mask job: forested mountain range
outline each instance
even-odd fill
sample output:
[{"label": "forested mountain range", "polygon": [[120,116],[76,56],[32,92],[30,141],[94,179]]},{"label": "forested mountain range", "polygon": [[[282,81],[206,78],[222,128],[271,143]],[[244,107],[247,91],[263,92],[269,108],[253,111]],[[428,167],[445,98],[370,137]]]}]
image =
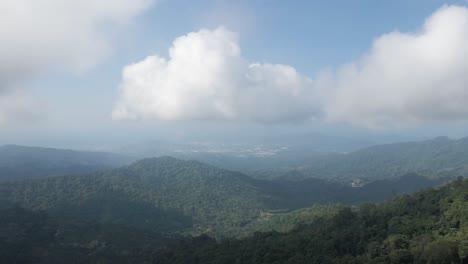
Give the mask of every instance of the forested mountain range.
[{"label": "forested mountain range", "polygon": [[[191,160],[183,160],[167,157],[144,159],[123,167],[108,169],[129,162],[128,157],[104,153],[86,153],[62,150],[5,146],[0,157],[1,163],[17,169],[14,178],[0,184],[0,247],[0,263],[133,263],[181,263],[200,253],[186,237],[203,236],[193,241],[207,246],[207,257],[219,246],[212,238],[220,240],[246,238],[247,245],[256,239],[268,237],[298,236],[297,226],[315,226],[328,223],[349,205],[354,206],[364,202],[379,202],[403,193],[409,193],[428,187],[442,184],[454,177],[430,177],[413,173],[405,173],[391,179],[379,179],[363,185],[352,186],[327,179],[304,177],[303,171],[292,171],[286,176],[273,179],[257,179],[239,172],[222,169]],[[162,253],[159,249],[182,239],[183,243]],[[273,232],[281,233],[267,233],[248,238],[256,232]],[[62,171],[72,174],[63,176],[56,175]],[[182,245],[190,246],[189,252]],[[353,255],[350,259],[363,257]]]},{"label": "forested mountain range", "polygon": [[[64,207],[47,208],[47,204],[61,204],[62,194],[52,191],[49,197],[32,201],[28,194],[34,187],[13,188],[15,195],[23,197],[23,205],[30,204],[28,209],[18,207],[19,203],[14,204],[0,203],[0,263],[58,263],[111,263],[115,264],[124,263],[140,264],[147,263],[358,263],[466,263],[468,252],[467,238],[468,232],[468,180],[459,179],[449,184],[435,189],[431,188],[413,195],[406,194],[381,204],[363,204],[358,207],[348,207],[340,205],[320,205],[288,212],[261,211],[261,219],[250,224],[250,235],[240,240],[226,237],[218,241],[202,232],[201,236],[184,238],[170,231],[173,226],[158,229],[154,226],[143,224],[133,217],[133,224],[125,219],[133,215],[143,214],[147,222],[157,218],[163,225],[163,217],[170,221],[178,221],[177,215],[171,215],[166,212],[145,213],[150,204],[130,209],[117,200],[114,206],[110,200],[99,200],[92,202],[99,210],[61,211]],[[63,177],[55,177],[33,181],[40,186],[52,187],[49,182]],[[80,212],[86,215],[104,212],[97,217],[78,217]],[[72,194],[68,199],[79,206],[80,200]],[[225,216],[228,223],[233,224],[230,214]],[[92,197],[93,193],[87,192],[81,197]],[[13,186],[2,185],[2,195],[5,189]],[[119,185],[113,185],[114,190],[120,189]],[[142,188],[137,183],[132,186]],[[256,209],[255,205],[246,208]],[[190,193],[186,196],[194,199]],[[166,174],[168,178],[174,175]]]},{"label": "forested mountain range", "polygon": [[14,145],[5,145],[0,147],[0,182],[19,180],[50,176],[55,176],[67,174],[81,174],[109,168],[122,166],[129,163],[135,159],[127,156],[117,154],[101,152],[91,152],[49,148],[20,146]]},{"label": "forested mountain range", "polygon": [[429,140],[417,142],[396,143],[372,146],[356,151],[345,154],[337,154],[318,157],[314,158],[299,169],[304,177],[311,177],[345,179],[349,181],[355,179],[363,179],[367,181],[397,177],[409,173],[417,173],[437,177],[441,175],[464,175],[468,174],[468,137],[456,140],[445,137],[440,137]]},{"label": "forested mountain range", "polygon": [[165,232],[179,231],[204,232],[229,233],[256,218],[266,208],[269,197],[258,188],[253,180],[241,173],[223,170],[193,161],[185,161],[167,157],[141,160],[127,167],[79,176],[54,177],[29,181],[7,183],[0,185],[1,200],[6,203],[17,205],[32,210],[44,210],[58,216],[64,216],[72,218],[82,218],[103,223],[113,223]]},{"label": "forested mountain range", "polygon": [[350,204],[381,201],[401,193],[412,192],[425,187],[441,184],[445,179],[431,180],[419,175],[406,175],[398,179],[377,181],[363,187],[357,188],[317,179],[307,179],[299,181],[277,180],[270,181],[254,179],[241,173],[217,168],[195,161],[186,161],[168,157],[141,160],[125,167],[90,174],[53,177],[41,179],[0,184],[0,202],[9,206],[17,206],[35,211],[44,211],[65,221],[79,219],[104,224],[108,223],[151,230],[163,233],[184,234],[208,234],[217,237],[241,237],[249,234],[257,229],[259,224],[277,214],[318,204],[335,203]]}]

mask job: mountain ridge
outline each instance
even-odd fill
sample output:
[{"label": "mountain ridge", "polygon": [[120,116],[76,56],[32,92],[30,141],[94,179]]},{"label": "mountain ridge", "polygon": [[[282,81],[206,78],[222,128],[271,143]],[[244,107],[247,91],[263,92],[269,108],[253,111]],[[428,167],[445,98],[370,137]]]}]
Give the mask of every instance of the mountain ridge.
[{"label": "mountain ridge", "polygon": [[430,176],[437,177],[448,173],[463,175],[468,175],[468,137],[457,139],[451,139],[447,137],[438,137],[433,139],[422,141],[404,142],[379,145],[369,147],[345,154],[341,154],[329,155],[316,158],[305,165],[300,171],[305,174],[313,177],[326,178],[333,178],[345,180],[360,179],[370,180],[381,179],[396,177],[409,173],[419,173]]},{"label": "mountain ridge", "polygon": [[381,201],[401,193],[414,191],[424,187],[440,184],[444,181],[431,180],[421,176],[404,177],[399,180],[377,182],[361,188],[355,188],[319,179],[307,179],[300,181],[277,180],[273,181],[255,179],[239,172],[222,169],[196,161],[181,160],[167,156],[143,159],[123,167],[89,174],[61,176],[0,184],[0,200],[7,204],[23,207],[29,210],[44,210],[58,216],[63,215],[78,218],[87,218],[102,223],[109,222],[160,230],[161,232],[206,233],[216,236],[240,236],[248,234],[265,213],[273,213],[277,211],[288,211],[319,204],[334,202],[351,204]]},{"label": "mountain ridge", "polygon": [[2,145],[0,148],[0,182],[22,180],[68,174],[81,174],[121,166],[127,164],[134,159],[131,157],[119,154],[103,152],[81,151],[66,149],[35,147],[16,145]]}]

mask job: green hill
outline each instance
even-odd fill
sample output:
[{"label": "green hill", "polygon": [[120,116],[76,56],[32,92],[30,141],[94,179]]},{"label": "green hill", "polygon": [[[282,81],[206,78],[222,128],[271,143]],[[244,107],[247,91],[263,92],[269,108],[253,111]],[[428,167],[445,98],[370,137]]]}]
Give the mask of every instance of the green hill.
[{"label": "green hill", "polygon": [[153,263],[165,264],[190,263],[247,263],[350,263],[466,263],[468,259],[468,180],[459,179],[454,182],[437,189],[431,189],[411,195],[404,195],[380,205],[364,204],[357,209],[343,208],[338,213],[312,219],[312,223],[297,226],[295,230],[285,233],[271,232],[254,234],[252,237],[241,240],[231,240],[219,242],[205,236],[185,240],[161,251],[152,258]]},{"label": "green hill", "polygon": [[226,234],[236,231],[242,226],[253,220],[267,208],[266,202],[269,197],[261,192],[253,180],[240,173],[220,169],[192,161],[184,161],[166,157],[145,159],[126,167],[87,175],[56,177],[29,181],[0,184],[0,199],[7,203],[17,205],[32,210],[44,210],[58,216],[89,219],[105,223],[116,223],[162,231],[182,231],[189,228],[191,232]]},{"label": "green hill", "polygon": [[409,173],[418,173],[435,176],[441,175],[452,174],[466,175],[468,172],[468,138],[454,140],[444,137],[435,138],[435,139],[419,142],[396,143],[369,147],[351,153],[330,155],[314,159],[305,166],[302,172],[304,175],[325,178],[334,178],[350,180],[355,179],[366,179],[370,180],[391,178],[400,176]]}]

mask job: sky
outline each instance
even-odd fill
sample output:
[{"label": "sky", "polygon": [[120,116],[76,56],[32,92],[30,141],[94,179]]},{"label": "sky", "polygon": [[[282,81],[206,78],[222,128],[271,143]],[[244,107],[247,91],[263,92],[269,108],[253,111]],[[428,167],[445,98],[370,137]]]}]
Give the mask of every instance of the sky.
[{"label": "sky", "polygon": [[242,0],[234,1],[208,0],[193,1],[170,0],[0,0],[0,144],[14,144],[79,148],[101,148],[147,140],[216,140],[256,137],[266,134],[290,135],[313,132],[364,137],[371,135],[391,135],[408,138],[422,138],[443,135],[455,137],[468,136],[468,2],[464,0],[442,1],[435,0],[387,1],[362,0],[350,1],[325,0],[309,1]]}]

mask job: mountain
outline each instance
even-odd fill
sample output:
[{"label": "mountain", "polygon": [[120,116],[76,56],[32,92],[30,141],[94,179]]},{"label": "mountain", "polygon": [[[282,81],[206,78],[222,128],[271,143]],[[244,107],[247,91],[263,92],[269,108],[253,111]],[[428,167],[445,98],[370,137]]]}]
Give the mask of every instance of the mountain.
[{"label": "mountain", "polygon": [[241,263],[251,264],[266,263],[328,263],[332,264],[347,263],[438,263],[467,263],[468,256],[468,180],[459,179],[454,182],[437,189],[430,189],[411,195],[404,195],[380,205],[364,204],[357,209],[342,207],[338,212],[313,218],[310,223],[298,226],[291,231],[284,233],[275,232],[257,233],[251,237],[240,240],[217,241],[205,236],[190,238],[163,249],[157,254],[151,256],[152,262],[160,264],[197,263],[216,264]]},{"label": "mountain", "polygon": [[348,204],[381,201],[401,193],[416,191],[421,188],[441,184],[443,180],[432,180],[416,175],[374,183],[361,188],[357,188],[318,179],[307,179],[299,181],[276,180],[272,181],[254,179],[241,173],[217,168],[195,161],[188,161],[167,157],[142,159],[126,167],[83,175],[64,176],[0,184],[0,203],[36,211],[44,211],[65,221],[78,219],[85,221],[123,225],[165,233],[188,234],[208,234],[218,237],[242,237],[256,230],[258,223],[266,220],[266,216],[319,204],[335,202]]},{"label": "mountain", "polygon": [[89,152],[37,147],[31,147],[12,145],[0,146],[0,182],[8,181],[21,180],[25,179],[68,174],[81,174],[109,168],[121,166],[127,164],[133,160],[132,158],[122,155],[100,152]]},{"label": "mountain", "polygon": [[468,175],[468,138],[464,138],[455,140],[444,137],[439,137],[434,139],[420,142],[415,142],[397,143],[373,146],[346,154],[338,154],[325,156],[313,159],[301,168],[301,173],[309,176],[324,178],[333,178],[344,179],[348,181],[355,179],[373,180],[397,177],[409,173],[419,173],[434,176],[450,174]]},{"label": "mountain", "polygon": [[32,210],[44,210],[62,218],[81,218],[104,223],[112,223],[167,232],[180,232],[184,231],[223,234],[230,234],[256,218],[267,207],[266,202],[269,197],[259,189],[255,182],[247,176],[237,172],[223,170],[194,161],[185,161],[167,157],[140,160],[126,167],[90,174],[47,178],[38,180],[7,183],[0,185],[0,200],[5,202]]},{"label": "mountain", "polygon": [[[51,177],[4,183],[0,184],[0,262],[13,263],[147,263],[158,254],[157,250],[172,241],[177,241],[184,237],[206,235],[222,240],[248,237],[259,231],[293,232],[298,225],[311,224],[338,215],[345,206],[328,204],[334,202],[354,204],[364,201],[377,201],[426,186],[440,183],[418,175],[409,175],[397,179],[377,181],[362,187],[352,187],[318,179],[309,179],[293,181],[283,180],[268,181],[255,179],[238,172],[221,169],[195,161],[188,161],[167,157],[142,159],[125,167],[87,174]],[[209,242],[208,248],[217,243]]]},{"label": "mountain", "polygon": [[[52,211],[32,210],[4,204],[0,205],[0,263],[49,264],[69,263],[82,264],[112,263],[116,264],[181,263],[335,263],[466,263],[468,255],[468,197],[468,180],[459,179],[449,184],[435,189],[430,189],[411,195],[404,195],[378,205],[366,204],[352,208],[336,205],[315,206],[290,212],[276,213],[263,212],[261,221],[256,222],[256,232],[242,239],[225,239],[218,241],[205,235],[185,238],[142,225],[127,225],[114,213],[115,220],[105,222],[89,218],[63,214],[57,215]],[[109,212],[117,207],[106,208],[110,201],[94,201],[96,206],[101,203],[108,204],[100,208]],[[49,178],[33,182],[49,181],[58,178]],[[140,208],[130,213],[139,214]]]}]

